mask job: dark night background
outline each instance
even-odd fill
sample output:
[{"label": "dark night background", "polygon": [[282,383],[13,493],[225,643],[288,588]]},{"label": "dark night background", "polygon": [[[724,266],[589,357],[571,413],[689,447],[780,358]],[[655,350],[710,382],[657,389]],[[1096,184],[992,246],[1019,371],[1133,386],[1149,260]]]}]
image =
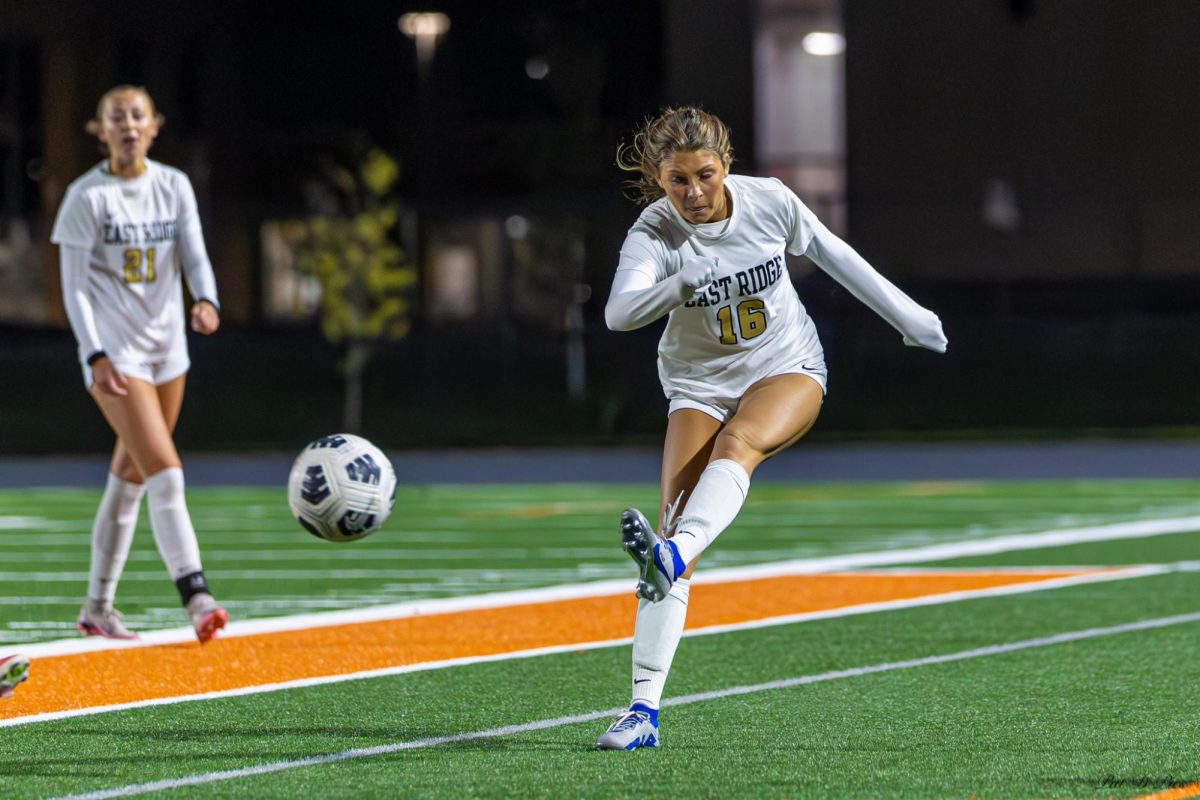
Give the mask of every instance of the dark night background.
[{"label": "dark night background", "polygon": [[[845,236],[873,265],[943,318],[951,346],[944,358],[902,347],[898,335],[825,276],[797,260],[792,276],[823,338],[831,371],[830,394],[813,438],[1194,435],[1200,396],[1200,154],[1200,4],[1189,2],[994,0],[645,2],[440,2],[423,8],[375,0],[328,4],[220,0],[198,4],[5,0],[0,7],[0,237],[15,218],[29,223],[34,247],[20,267],[45,311],[0,315],[0,454],[103,451],[112,438],[81,385],[71,335],[63,325],[50,223],[66,185],[99,158],[82,127],[100,94],[115,83],[145,84],[168,120],[151,156],[186,170],[195,184],[224,307],[222,332],[191,340],[193,367],[178,436],[181,449],[290,449],[341,426],[339,353],[309,320],[282,322],[266,314],[260,231],[263,221],[305,213],[305,184],[326,160],[373,142],[399,157],[402,196],[415,221],[405,244],[422,270],[411,335],[380,352],[367,371],[363,433],[387,447],[658,443],[666,411],[653,364],[660,324],[625,335],[605,330],[602,313],[620,243],[638,209],[625,198],[613,151],[643,118],[666,104],[701,103],[731,125],[738,172],[759,172],[755,37],[793,16],[834,7],[845,32]],[[514,214],[572,253],[570,268],[525,274],[507,249],[488,257],[476,313],[450,321],[426,312],[427,255],[443,243],[474,242]],[[434,10],[452,22],[424,74],[395,22],[402,12]],[[1021,221],[1009,227],[986,224],[980,210],[985,185],[1000,180],[1017,196]],[[569,309],[580,298],[587,390],[568,388]],[[526,77],[531,56],[551,67],[544,81]]]}]

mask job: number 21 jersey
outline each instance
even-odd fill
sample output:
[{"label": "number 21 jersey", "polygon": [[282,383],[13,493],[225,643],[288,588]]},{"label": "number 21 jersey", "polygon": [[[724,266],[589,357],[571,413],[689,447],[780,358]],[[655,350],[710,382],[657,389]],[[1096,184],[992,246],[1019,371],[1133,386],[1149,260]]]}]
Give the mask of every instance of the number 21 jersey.
[{"label": "number 21 jersey", "polygon": [[184,172],[148,159],[145,172],[135,179],[123,179],[109,173],[104,161],[71,183],[54,224],[51,242],[87,250],[91,256],[87,288],[100,340],[111,355],[133,352],[156,354],[187,346],[185,337],[179,244],[187,226],[199,226],[196,199],[190,182]]}]

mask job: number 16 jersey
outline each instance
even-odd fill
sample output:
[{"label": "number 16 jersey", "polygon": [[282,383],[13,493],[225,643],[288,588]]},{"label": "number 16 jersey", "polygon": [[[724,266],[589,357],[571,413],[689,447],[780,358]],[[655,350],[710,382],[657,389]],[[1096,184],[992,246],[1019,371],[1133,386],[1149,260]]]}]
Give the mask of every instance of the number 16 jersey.
[{"label": "number 16 jersey", "polygon": [[658,283],[679,271],[687,257],[698,255],[717,258],[716,276],[710,284],[698,288],[689,300],[672,310],[659,344],[659,376],[667,397],[740,397],[756,380],[800,369],[806,364],[823,366],[823,351],[814,325],[792,285],[784,253],[804,254],[820,223],[795,194],[777,180],[729,174],[724,183],[731,202],[731,215],[721,222],[693,225],[682,218],[666,197],[648,206],[628,233],[621,250],[618,270],[637,270]]}]

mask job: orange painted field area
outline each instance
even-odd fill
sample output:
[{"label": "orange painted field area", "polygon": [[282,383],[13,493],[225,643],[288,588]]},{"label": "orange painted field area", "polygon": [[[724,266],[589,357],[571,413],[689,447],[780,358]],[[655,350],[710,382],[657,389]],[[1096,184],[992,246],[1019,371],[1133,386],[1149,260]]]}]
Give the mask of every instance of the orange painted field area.
[{"label": "orange painted field area", "polygon": [[1190,798],[1200,797],[1200,782],[1196,782],[1171,788],[1150,794],[1140,795],[1132,800],[1187,800]]},{"label": "orange painted field area", "polygon": [[[47,713],[246,688],[294,680],[332,676],[453,659],[488,656],[547,647],[606,641],[632,636],[636,598],[628,594],[446,613],[225,638],[202,647],[194,643],[110,650],[34,659],[29,681],[0,706],[0,720]],[[783,577],[721,583],[703,583],[692,587],[687,628],[696,629],[866,604],[1040,582],[1089,573],[1077,571],[1039,572],[890,574],[857,573]]]}]

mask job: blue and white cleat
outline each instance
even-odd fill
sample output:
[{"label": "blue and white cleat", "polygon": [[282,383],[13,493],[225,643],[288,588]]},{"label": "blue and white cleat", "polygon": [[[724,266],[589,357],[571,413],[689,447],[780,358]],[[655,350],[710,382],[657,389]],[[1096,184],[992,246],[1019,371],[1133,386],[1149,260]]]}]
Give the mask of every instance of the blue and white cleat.
[{"label": "blue and white cleat", "polygon": [[15,654],[5,657],[0,657],[0,697],[9,697],[17,685],[27,679],[30,663],[28,658],[20,654]]},{"label": "blue and white cleat", "polygon": [[652,602],[658,602],[665,598],[676,580],[685,572],[686,568],[673,542],[668,539],[661,538],[656,534],[643,514],[631,507],[622,513],[620,527],[623,548],[637,564],[639,569],[639,579],[636,595]]},{"label": "blue and white cleat", "polygon": [[603,735],[596,741],[595,750],[632,750],[644,747],[658,747],[659,741],[657,719],[658,711],[641,704],[636,704],[627,711],[618,716]]}]

